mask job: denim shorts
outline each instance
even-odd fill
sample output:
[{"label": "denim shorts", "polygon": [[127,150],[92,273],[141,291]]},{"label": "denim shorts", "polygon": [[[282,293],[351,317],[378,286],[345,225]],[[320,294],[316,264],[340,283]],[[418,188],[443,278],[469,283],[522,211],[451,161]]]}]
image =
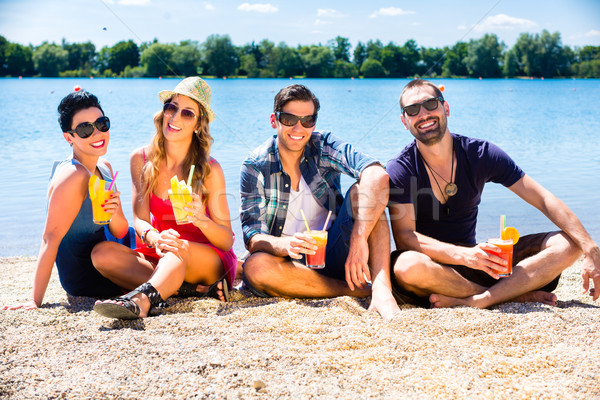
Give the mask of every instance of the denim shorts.
[{"label": "denim shorts", "polygon": [[[352,215],[352,206],[350,193],[349,189],[339,210],[337,216],[328,232],[328,240],[326,248],[326,254],[325,267],[321,269],[314,269],[320,274],[330,278],[341,280],[345,280],[345,264],[349,251],[350,239],[354,222]],[[253,287],[243,274],[244,287],[258,297],[271,297],[271,296]],[[293,261],[288,255],[285,260]],[[294,260],[304,263],[305,257],[301,260]]]}]

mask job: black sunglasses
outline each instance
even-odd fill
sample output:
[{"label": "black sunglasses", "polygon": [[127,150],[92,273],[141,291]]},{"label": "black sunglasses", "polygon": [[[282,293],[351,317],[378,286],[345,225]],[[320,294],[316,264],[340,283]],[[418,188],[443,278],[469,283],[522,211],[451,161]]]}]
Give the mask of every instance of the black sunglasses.
[{"label": "black sunglasses", "polygon": [[110,128],[110,121],[108,117],[104,116],[98,118],[95,122],[85,122],[77,125],[75,129],[66,132],[71,134],[76,133],[79,137],[84,139],[90,137],[93,133],[95,128],[102,132],[107,132]]},{"label": "black sunglasses", "polygon": [[295,126],[299,120],[304,128],[310,128],[316,125],[317,118],[317,114],[310,115],[306,116],[297,116],[293,114],[276,111],[277,118],[279,122],[286,126]]},{"label": "black sunglasses", "polygon": [[181,111],[180,115],[183,120],[190,121],[196,118],[196,114],[192,111],[188,109],[181,109],[176,105],[172,103],[165,103],[163,107],[163,113],[169,118],[175,115],[179,110]]},{"label": "black sunglasses", "polygon": [[423,101],[419,103],[408,105],[402,108],[402,111],[409,116],[415,116],[419,114],[421,105],[427,110],[430,111],[436,110],[438,108],[438,104],[441,103],[443,104],[444,100],[442,97],[435,97]]}]

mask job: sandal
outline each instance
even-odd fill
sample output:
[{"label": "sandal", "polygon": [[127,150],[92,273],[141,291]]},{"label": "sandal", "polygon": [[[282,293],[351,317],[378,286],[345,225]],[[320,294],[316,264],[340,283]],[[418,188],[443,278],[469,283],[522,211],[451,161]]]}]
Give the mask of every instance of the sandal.
[{"label": "sandal", "polygon": [[177,297],[185,298],[192,297],[196,297],[200,298],[205,297],[211,297],[220,300],[218,293],[219,289],[217,284],[222,281],[222,291],[225,303],[230,301],[230,295],[227,281],[225,278],[221,280],[216,282],[210,286],[206,292],[200,292],[196,290],[197,284],[193,284],[188,282],[183,282],[177,293]]},{"label": "sandal", "polygon": [[133,299],[134,296],[140,293],[146,294],[150,302],[150,308],[148,311],[148,316],[153,307],[161,306],[164,302],[159,293],[148,281],[127,294],[113,299],[113,300],[121,303],[121,304],[110,302],[102,302],[94,305],[93,310],[99,314],[106,317],[120,319],[130,320],[139,318],[140,310],[139,306]]}]

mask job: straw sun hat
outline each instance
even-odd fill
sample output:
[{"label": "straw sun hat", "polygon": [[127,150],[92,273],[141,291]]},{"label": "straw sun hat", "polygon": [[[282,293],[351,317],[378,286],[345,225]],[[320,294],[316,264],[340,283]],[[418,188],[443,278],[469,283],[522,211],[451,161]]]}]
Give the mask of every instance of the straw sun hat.
[{"label": "straw sun hat", "polygon": [[211,90],[207,83],[199,77],[188,77],[183,80],[176,86],[174,90],[164,90],[158,93],[159,98],[163,103],[168,99],[178,94],[187,96],[199,102],[206,111],[209,123],[215,120],[215,115],[210,107],[211,95]]}]

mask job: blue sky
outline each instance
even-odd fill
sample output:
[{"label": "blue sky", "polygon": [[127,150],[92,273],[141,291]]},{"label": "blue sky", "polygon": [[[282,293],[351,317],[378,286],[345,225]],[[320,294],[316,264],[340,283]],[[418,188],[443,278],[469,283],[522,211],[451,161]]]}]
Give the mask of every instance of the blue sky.
[{"label": "blue sky", "polygon": [[63,38],[70,42],[92,41],[98,49],[106,45],[111,46],[119,41],[132,39],[138,44],[155,38],[164,43],[175,43],[189,39],[203,42],[210,34],[228,34],[236,45],[267,39],[276,43],[283,41],[289,45],[326,43],[338,35],[349,38],[353,45],[373,39],[379,39],[385,44],[392,41],[400,45],[413,38],[420,46],[439,47],[482,37],[486,33],[495,33],[507,46],[511,47],[522,32],[538,33],[545,29],[551,32],[560,31],[563,44],[571,46],[600,45],[600,0],[475,0],[381,1],[305,0],[301,1],[251,0],[14,0],[0,0],[0,34],[12,42],[37,45],[45,41],[60,43]]}]

